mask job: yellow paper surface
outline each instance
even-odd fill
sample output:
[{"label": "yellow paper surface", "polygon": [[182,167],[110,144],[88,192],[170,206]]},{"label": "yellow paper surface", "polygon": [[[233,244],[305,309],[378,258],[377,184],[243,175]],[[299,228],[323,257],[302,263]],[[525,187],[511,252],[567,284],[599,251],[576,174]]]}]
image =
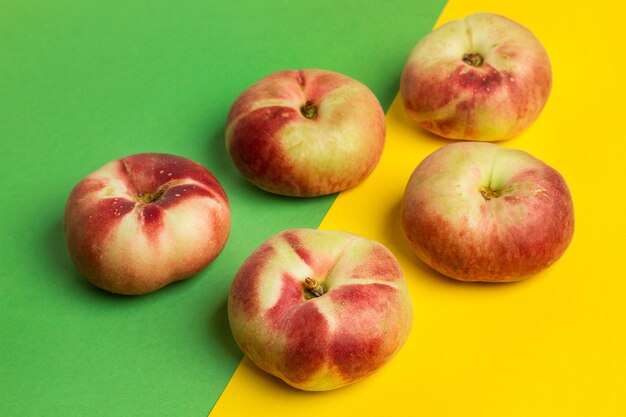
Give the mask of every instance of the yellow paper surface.
[{"label": "yellow paper surface", "polygon": [[547,48],[553,67],[553,89],[547,105],[538,120],[523,134],[500,145],[527,151],[557,169],[568,182],[575,204],[576,226],[573,242],[563,257],[549,269],[524,282],[496,285],[457,282],[433,272],[413,255],[400,228],[400,204],[410,173],[425,156],[451,141],[438,138],[414,126],[404,114],[401,101],[397,97],[387,115],[388,134],[385,152],[375,172],[359,187],[340,194],[319,228],[345,230],[382,242],[398,257],[407,278],[414,307],[414,327],[409,339],[396,358],[376,374],[356,384],[332,392],[312,393],[298,391],[257,369],[248,359],[244,359],[212,412],[211,417],[234,416],[430,416],[626,416],[626,196],[624,112],[626,52],[619,44],[624,39],[622,15],[608,2],[585,4],[538,1],[512,2],[450,0],[437,25],[481,10],[503,14],[529,27]]}]

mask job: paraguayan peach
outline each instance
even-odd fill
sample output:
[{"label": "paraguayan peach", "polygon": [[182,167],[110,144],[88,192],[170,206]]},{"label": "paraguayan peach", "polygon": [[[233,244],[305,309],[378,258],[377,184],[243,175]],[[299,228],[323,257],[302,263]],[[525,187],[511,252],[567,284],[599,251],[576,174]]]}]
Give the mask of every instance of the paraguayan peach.
[{"label": "paraguayan peach", "polygon": [[373,373],[386,363],[397,353],[408,337],[412,324],[412,306],[403,272],[394,256],[383,245],[346,232],[297,229],[282,232],[268,239],[246,260],[237,273],[232,284],[228,302],[228,314],[234,338],[245,354],[260,368],[300,389],[317,391],[334,389],[357,381]]},{"label": "paraguayan peach", "polygon": [[418,165],[407,184],[402,205],[402,225],[411,247],[424,262],[443,274],[459,280],[500,282],[526,279],[553,264],[567,249],[574,233],[574,211],[572,199],[566,181],[554,168],[525,152],[482,142],[458,142],[443,147],[431,154]]},{"label": "paraguayan peach", "polygon": [[260,188],[273,193],[290,196],[309,197],[335,193],[355,186],[367,177],[377,165],[384,146],[386,129],[384,113],[376,97],[365,85],[344,75],[324,70],[308,69],[297,71],[279,71],[260,80],[243,92],[234,103],[228,116],[226,131],[226,148],[235,165],[248,180]]},{"label": "paraguayan peach", "polygon": [[110,292],[122,294],[146,294],[175,281],[184,279],[200,271],[215,259],[224,247],[230,231],[230,210],[227,196],[216,178],[204,167],[186,158],[165,154],[148,153],[128,156],[108,163],[79,182],[71,192],[66,205],[64,226],[70,257],[80,272],[95,285]]},{"label": "paraguayan peach", "polygon": [[527,28],[503,16],[487,13],[476,13],[465,18],[446,23],[422,39],[411,52],[401,78],[401,92],[406,112],[419,126],[445,138],[481,141],[493,141],[511,138],[526,129],[540,114],[548,98],[551,88],[552,76],[549,58],[543,46]]}]

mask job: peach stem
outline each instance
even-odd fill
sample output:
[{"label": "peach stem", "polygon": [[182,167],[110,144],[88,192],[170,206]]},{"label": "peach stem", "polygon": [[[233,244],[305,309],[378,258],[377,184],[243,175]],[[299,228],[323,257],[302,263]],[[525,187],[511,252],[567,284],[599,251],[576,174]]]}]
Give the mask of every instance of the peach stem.
[{"label": "peach stem", "polygon": [[324,294],[324,289],[320,283],[316,280],[308,277],[306,277],[304,283],[305,288],[309,290],[315,297],[318,297]]}]

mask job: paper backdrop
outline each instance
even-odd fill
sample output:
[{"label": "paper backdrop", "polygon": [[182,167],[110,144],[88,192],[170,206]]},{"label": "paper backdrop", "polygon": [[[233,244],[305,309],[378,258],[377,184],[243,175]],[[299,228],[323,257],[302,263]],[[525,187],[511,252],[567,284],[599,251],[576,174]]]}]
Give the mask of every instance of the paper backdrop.
[{"label": "paper backdrop", "polygon": [[[473,1],[390,1],[378,4],[357,1],[298,3],[284,1],[223,3],[194,1],[172,3],[69,0],[24,2],[0,0],[0,177],[2,182],[0,306],[0,415],[15,416],[315,416],[544,416],[626,415],[626,353],[623,251],[626,246],[626,205],[621,100],[626,90],[621,78],[626,59],[618,46],[623,22],[612,4]],[[431,271],[411,254],[399,228],[399,206],[410,171],[430,152],[448,143],[412,126],[396,99],[400,73],[411,47],[434,26],[477,11],[503,13],[531,29],[544,44],[552,60],[554,81],[551,97],[537,122],[520,136],[500,145],[526,150],[558,169],[570,185],[576,212],[576,231],[570,248],[554,266],[530,280],[517,284],[489,285],[456,283]],[[396,254],[406,274],[414,306],[414,329],[399,355],[378,373],[354,385],[327,393],[303,393],[262,372],[242,357],[229,332],[225,302],[231,279],[241,262],[262,240],[287,227],[316,227],[342,229],[381,241]],[[64,246],[62,219],[64,202],[75,182],[113,158],[146,151],[175,153],[203,163],[218,177],[231,199],[234,229],[219,260],[196,277],[143,297],[116,297],[91,287],[76,273]],[[357,188],[339,195],[307,200],[273,197],[250,186],[229,163],[223,145],[223,126],[230,105],[240,92],[262,76],[280,69],[309,67],[335,70],[362,81],[376,93],[387,113],[388,135],[384,156],[372,176]]]}]

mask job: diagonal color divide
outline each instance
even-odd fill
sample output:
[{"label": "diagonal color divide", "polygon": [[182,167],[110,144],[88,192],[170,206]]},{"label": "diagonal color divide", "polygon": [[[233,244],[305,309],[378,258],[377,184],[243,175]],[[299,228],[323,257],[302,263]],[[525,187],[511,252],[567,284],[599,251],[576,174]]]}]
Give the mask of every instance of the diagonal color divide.
[{"label": "diagonal color divide", "polygon": [[[626,178],[621,169],[626,152],[626,145],[613,129],[621,123],[621,98],[626,96],[626,88],[618,71],[624,67],[625,56],[612,50],[610,40],[620,37],[618,14],[608,13],[601,3],[583,10],[537,1],[519,3],[480,0],[472,2],[450,0],[438,24],[479,11],[488,11],[506,15],[530,28],[543,43],[552,59],[554,82],[551,98],[539,119],[523,134],[500,145],[526,150],[561,171],[570,186],[576,208],[576,229],[574,239],[566,254],[549,269],[522,283],[493,285],[459,283],[436,274],[414,258],[400,230],[399,209],[406,182],[413,169],[426,155],[451,141],[436,138],[413,126],[404,114],[401,102],[397,97],[387,115],[387,143],[381,162],[370,178],[356,188],[340,194],[319,227],[323,229],[343,229],[381,242],[396,254],[406,274],[414,305],[415,323],[410,339],[395,359],[377,374],[347,388],[316,394],[298,391],[257,369],[247,358],[242,361],[209,417],[242,416],[362,416],[373,415],[410,416],[485,416],[626,415],[626,336],[622,329],[626,314],[622,251],[626,245],[626,195],[621,191]],[[603,58],[620,61],[604,66]]]}]

